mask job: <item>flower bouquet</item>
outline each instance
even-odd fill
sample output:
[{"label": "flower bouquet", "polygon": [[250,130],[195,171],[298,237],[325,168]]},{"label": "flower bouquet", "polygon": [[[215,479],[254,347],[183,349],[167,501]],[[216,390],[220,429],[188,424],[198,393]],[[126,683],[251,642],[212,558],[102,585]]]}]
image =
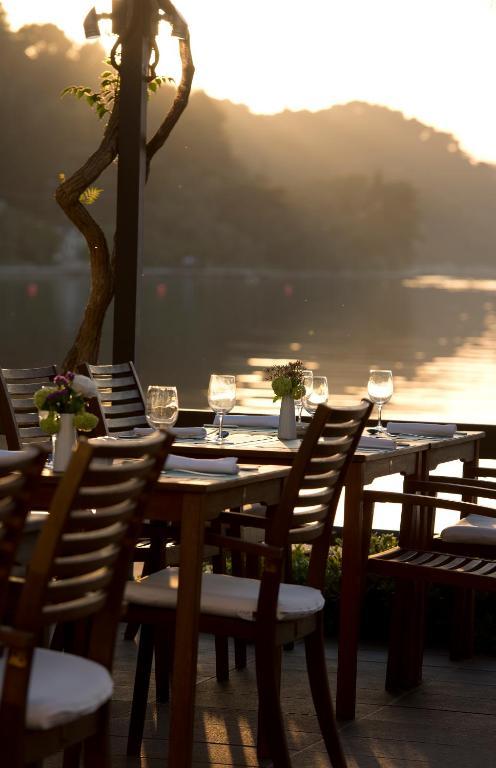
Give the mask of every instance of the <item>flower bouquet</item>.
[{"label": "flower bouquet", "polygon": [[96,385],[90,378],[69,372],[64,375],[58,375],[54,377],[53,386],[43,386],[34,395],[34,402],[39,412],[40,424],[41,429],[51,435],[57,434],[60,430],[62,414],[72,414],[72,425],[76,430],[88,432],[92,431],[98,423],[98,417],[86,410],[86,401],[98,394]]},{"label": "flower bouquet", "polygon": [[303,363],[299,360],[281,365],[275,365],[266,369],[266,376],[272,383],[272,387],[274,394],[273,402],[288,396],[295,400],[302,398],[305,394],[305,389],[303,381]]},{"label": "flower bouquet", "polygon": [[53,446],[53,468],[55,472],[64,472],[69,462],[72,451],[76,443],[76,430],[88,432],[92,431],[98,422],[98,417],[86,410],[87,400],[98,395],[97,388],[94,382],[88,377],[68,372],[64,375],[54,376],[53,385],[41,387],[34,395],[34,402],[39,412],[39,421],[41,429],[52,436]]},{"label": "flower bouquet", "polygon": [[281,440],[291,440],[296,438],[297,433],[296,428],[295,401],[301,398],[305,395],[305,391],[303,373],[304,369],[301,361],[298,360],[281,365],[275,365],[266,369],[266,377],[271,381],[274,394],[273,401],[281,400],[278,435]]}]

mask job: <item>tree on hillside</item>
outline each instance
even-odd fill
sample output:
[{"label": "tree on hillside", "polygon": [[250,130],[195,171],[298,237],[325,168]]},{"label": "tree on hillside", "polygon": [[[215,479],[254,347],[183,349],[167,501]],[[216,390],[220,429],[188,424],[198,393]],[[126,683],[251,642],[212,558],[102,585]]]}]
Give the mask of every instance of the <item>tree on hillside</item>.
[{"label": "tree on hillside", "polygon": [[[56,200],[66,215],[83,236],[86,242],[90,256],[91,278],[90,292],[82,321],[75,339],[63,362],[63,369],[73,369],[82,361],[97,363],[104,318],[114,294],[116,253],[115,247],[111,247],[101,226],[90,213],[89,204],[98,197],[97,188],[93,186],[104,170],[110,166],[118,155],[118,145],[119,131],[125,129],[120,120],[119,100],[119,66],[114,55],[112,59],[113,69],[103,73],[99,92],[93,92],[90,88],[73,86],[67,90],[94,107],[99,117],[108,118],[100,144],[96,150],[77,171],[68,178],[63,178],[56,191]],[[184,23],[184,34],[179,40],[182,75],[173,101],[166,115],[146,146],[147,178],[154,155],[162,148],[187,105],[194,73],[188,30],[182,18],[170,0],[162,0],[161,5],[172,25]],[[153,93],[165,79],[155,77],[154,66],[150,66],[149,89]],[[114,47],[114,53],[121,41],[119,39]],[[134,22],[131,17],[128,30]],[[155,58],[159,52],[154,48]]]}]

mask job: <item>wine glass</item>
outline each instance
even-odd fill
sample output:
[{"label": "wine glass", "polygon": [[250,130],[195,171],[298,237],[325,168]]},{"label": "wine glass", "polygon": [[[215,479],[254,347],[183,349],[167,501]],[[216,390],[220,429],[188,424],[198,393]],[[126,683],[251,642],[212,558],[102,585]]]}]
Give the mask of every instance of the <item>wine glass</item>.
[{"label": "wine glass", "polygon": [[298,424],[301,424],[302,420],[302,414],[304,398],[306,396],[310,393],[313,387],[313,371],[305,369],[302,372],[302,384],[305,390],[303,397],[295,400],[295,406],[299,408],[297,420]]},{"label": "wine glass", "polygon": [[393,378],[391,370],[383,370],[373,369],[369,371],[368,390],[368,394],[371,401],[377,404],[378,408],[378,419],[377,426],[373,431],[379,433],[386,433],[387,429],[382,425],[382,408],[385,403],[389,402],[393,394]]},{"label": "wine glass", "polygon": [[208,389],[208,401],[209,405],[215,413],[219,415],[219,429],[217,438],[215,438],[215,442],[221,443],[225,440],[222,435],[223,416],[231,411],[235,404],[236,400],[236,383],[235,376],[231,375],[227,375],[211,374]]},{"label": "wine glass", "polygon": [[323,403],[327,403],[329,393],[328,390],[328,382],[326,376],[313,376],[313,385],[311,390],[307,393],[307,391],[303,399],[303,406],[308,413],[313,416],[319,404]]},{"label": "wine glass", "polygon": [[146,410],[147,418],[150,424],[157,429],[164,429],[173,427],[177,420],[179,409],[177,388],[173,386],[159,386],[153,385],[148,387],[146,401]]}]

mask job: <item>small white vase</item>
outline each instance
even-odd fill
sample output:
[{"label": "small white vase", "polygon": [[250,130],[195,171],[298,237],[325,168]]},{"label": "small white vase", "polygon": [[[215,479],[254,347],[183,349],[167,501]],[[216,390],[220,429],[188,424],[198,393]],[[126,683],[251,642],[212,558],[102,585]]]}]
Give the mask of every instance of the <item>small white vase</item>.
[{"label": "small white vase", "polygon": [[279,439],[284,440],[292,440],[296,439],[297,433],[296,426],[295,399],[288,395],[282,396],[279,420],[278,435]]},{"label": "small white vase", "polygon": [[70,460],[72,452],[77,443],[77,436],[73,421],[73,414],[69,413],[60,413],[59,429],[58,433],[54,435],[52,440],[53,448],[53,471],[58,472],[64,472]]}]

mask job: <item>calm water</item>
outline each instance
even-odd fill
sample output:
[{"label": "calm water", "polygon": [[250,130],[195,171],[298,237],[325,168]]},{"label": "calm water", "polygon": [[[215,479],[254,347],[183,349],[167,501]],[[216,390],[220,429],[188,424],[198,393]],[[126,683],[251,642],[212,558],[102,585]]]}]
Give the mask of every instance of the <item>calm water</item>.
[{"label": "calm water", "polygon": [[[381,277],[351,278],[327,276],[313,277],[279,276],[275,277],[174,275],[154,274],[144,278],[138,365],[143,383],[177,384],[182,407],[205,407],[209,372],[237,373],[240,407],[272,409],[272,399],[262,376],[264,367],[277,359],[301,358],[309,367],[329,377],[332,402],[343,402],[364,395],[369,367],[392,368],[396,393],[384,412],[386,416],[488,423],[496,423],[493,392],[496,375],[496,281],[428,277],[406,278]],[[78,326],[88,279],[80,276],[15,278],[4,276],[0,288],[3,311],[3,331],[0,342],[2,366],[32,365],[61,360]],[[101,360],[110,359],[110,327],[106,328]]]}]

